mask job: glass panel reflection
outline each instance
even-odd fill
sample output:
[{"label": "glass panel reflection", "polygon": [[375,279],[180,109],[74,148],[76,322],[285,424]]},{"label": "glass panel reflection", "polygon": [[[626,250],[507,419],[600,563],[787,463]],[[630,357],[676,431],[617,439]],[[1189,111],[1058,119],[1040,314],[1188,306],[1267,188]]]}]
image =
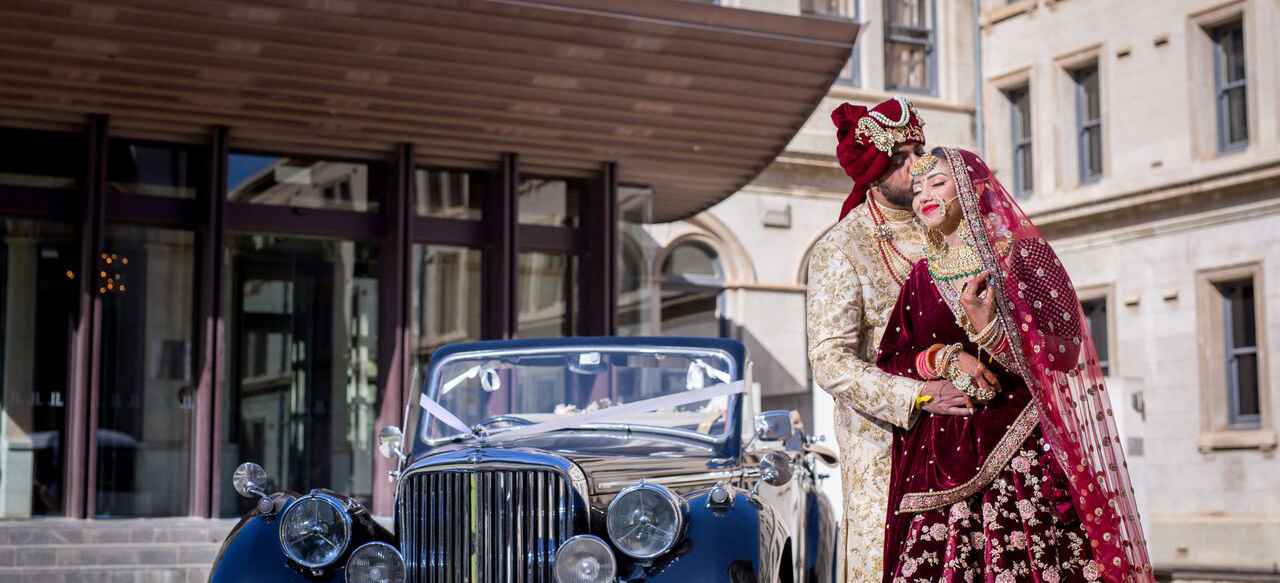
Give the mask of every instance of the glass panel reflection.
[{"label": "glass panel reflection", "polygon": [[115,192],[190,199],[202,191],[206,182],[208,156],[204,147],[186,145],[154,143],[115,139],[110,142],[108,150],[108,178],[110,191]]},{"label": "glass panel reflection", "polygon": [[645,227],[652,223],[653,205],[653,193],[651,189],[620,188],[618,196],[618,266],[617,334],[624,336],[655,335],[659,334],[658,301],[659,286],[654,275],[656,256],[660,246]]},{"label": "glass panel reflection", "polygon": [[0,405],[5,427],[0,433],[0,518],[26,518],[36,515],[55,515],[63,513],[63,457],[66,423],[66,405],[69,388],[75,307],[78,295],[78,240],[71,226],[54,223],[8,219],[0,221],[0,305],[0,378],[3,394]]},{"label": "glass panel reflection", "polygon": [[467,172],[427,170],[420,169],[415,172],[416,214],[420,216],[470,220],[477,220],[481,219],[484,177]]},{"label": "glass panel reflection", "polygon": [[520,223],[554,226],[576,227],[578,223],[580,202],[582,194],[582,184],[578,181],[562,179],[551,179],[532,177],[521,178],[518,190],[518,214]]},{"label": "glass panel reflection", "polygon": [[413,356],[412,364],[415,368],[415,379],[420,380],[434,351],[449,343],[477,340],[481,335],[481,265],[482,251],[460,247],[414,244],[412,250],[412,298],[410,330],[410,349]]},{"label": "glass panel reflection", "polygon": [[518,327],[516,336],[520,338],[573,336],[576,332],[576,315],[578,299],[576,278],[577,260],[573,255],[535,252],[526,252],[519,255],[516,305],[518,310]]},{"label": "glass panel reflection", "polygon": [[0,128],[0,185],[67,189],[76,187],[84,169],[84,136],[72,133],[54,132],[8,128]]},{"label": "glass panel reflection", "polygon": [[378,192],[371,191],[370,168],[368,164],[240,153],[232,153],[228,161],[228,200],[232,202],[312,208],[320,208],[364,212],[378,211],[380,199]]},{"label": "glass panel reflection", "polygon": [[[372,492],[375,422],[378,410],[377,371],[378,304],[377,247],[371,243],[282,237],[252,234],[229,237],[227,245],[226,286],[229,335],[221,461],[225,484],[240,461],[253,461],[263,466],[279,488],[305,492],[313,488],[328,488],[370,504]],[[237,515],[252,504],[223,487],[219,508],[222,515]]]},{"label": "glass panel reflection", "polygon": [[95,277],[102,300],[101,339],[102,361],[97,446],[96,514],[101,517],[168,516],[187,514],[189,438],[192,400],[192,351],[194,302],[194,237],[191,232],[132,226],[109,226],[104,252],[98,259]]}]

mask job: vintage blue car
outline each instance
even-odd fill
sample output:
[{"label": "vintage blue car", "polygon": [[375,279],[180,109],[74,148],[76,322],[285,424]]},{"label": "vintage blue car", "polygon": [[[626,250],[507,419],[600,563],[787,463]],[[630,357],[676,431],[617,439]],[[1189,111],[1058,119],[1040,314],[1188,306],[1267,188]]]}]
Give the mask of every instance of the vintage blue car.
[{"label": "vintage blue car", "polygon": [[829,582],[838,579],[838,533],[830,503],[816,483],[836,460],[830,450],[795,432],[790,411],[753,412],[750,399],[751,365],[741,343],[725,339],[665,338],[584,338],[482,342],[449,346],[436,352],[406,425],[410,432],[387,426],[378,434],[383,454],[397,459],[394,534],[378,524],[362,504],[330,491],[268,493],[263,468],[248,462],[236,470],[235,488],[259,503],[231,532],[213,566],[210,583],[341,581],[581,583],[628,582]]}]

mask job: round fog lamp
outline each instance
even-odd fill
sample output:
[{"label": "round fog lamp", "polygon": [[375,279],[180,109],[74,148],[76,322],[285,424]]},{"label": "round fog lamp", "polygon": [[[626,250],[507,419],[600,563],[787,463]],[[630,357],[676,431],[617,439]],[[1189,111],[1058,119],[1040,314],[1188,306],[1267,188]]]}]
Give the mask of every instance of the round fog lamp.
[{"label": "round fog lamp", "polygon": [[608,545],[600,538],[589,535],[580,535],[571,538],[562,544],[556,554],[555,561],[555,575],[558,583],[604,583],[613,581],[617,571],[616,561]]},{"label": "round fog lamp", "polygon": [[353,552],[347,563],[346,572],[346,582],[351,583],[403,583],[406,579],[406,571],[404,562],[400,553],[392,546],[382,542],[372,542],[361,546]]},{"label": "round fog lamp", "polygon": [[301,566],[312,569],[317,569],[330,565],[342,555],[351,539],[351,518],[336,500],[324,495],[309,495],[299,499],[285,511],[280,524],[279,536],[282,547],[287,556]]}]

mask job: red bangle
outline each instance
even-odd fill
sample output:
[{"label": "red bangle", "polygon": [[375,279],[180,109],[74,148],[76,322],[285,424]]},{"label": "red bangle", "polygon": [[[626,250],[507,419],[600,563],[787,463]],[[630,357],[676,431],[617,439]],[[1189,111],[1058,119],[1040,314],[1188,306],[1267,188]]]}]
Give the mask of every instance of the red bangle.
[{"label": "red bangle", "polygon": [[916,368],[921,378],[928,379],[932,378],[931,372],[927,363],[928,350],[918,353],[915,359]]}]

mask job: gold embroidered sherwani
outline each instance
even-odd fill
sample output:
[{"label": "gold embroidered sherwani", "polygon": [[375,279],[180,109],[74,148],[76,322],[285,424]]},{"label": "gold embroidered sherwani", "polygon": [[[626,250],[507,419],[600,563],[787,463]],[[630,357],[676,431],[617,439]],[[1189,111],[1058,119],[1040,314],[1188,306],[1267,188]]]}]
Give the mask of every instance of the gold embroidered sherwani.
[{"label": "gold embroidered sherwani", "polygon": [[[829,230],[816,245],[809,261],[807,319],[810,359],[816,382],[833,396],[844,496],[844,572],[847,583],[878,583],[881,579],[886,508],[891,465],[892,426],[908,427],[914,419],[914,402],[924,385],[919,381],[890,375],[876,368],[875,355],[889,316],[896,303],[900,287],[884,263],[877,244],[876,230],[865,201]],[[897,248],[913,262],[923,256],[924,232],[909,210],[901,211],[879,205]],[[892,258],[900,270],[906,263]]]}]

